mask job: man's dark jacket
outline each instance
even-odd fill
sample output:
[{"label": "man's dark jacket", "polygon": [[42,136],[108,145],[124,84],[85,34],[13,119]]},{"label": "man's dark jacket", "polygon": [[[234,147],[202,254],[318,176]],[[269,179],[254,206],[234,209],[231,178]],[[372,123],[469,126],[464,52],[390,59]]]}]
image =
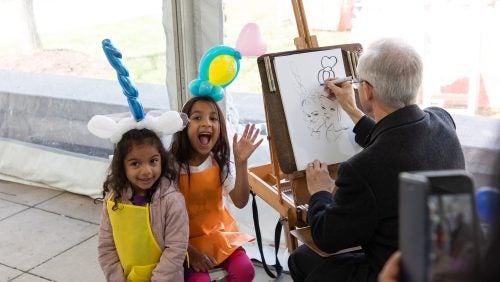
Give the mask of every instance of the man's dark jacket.
[{"label": "man's dark jacket", "polygon": [[438,108],[430,108],[422,110],[415,104],[395,111],[376,123],[370,118],[365,116],[354,127],[356,142],[365,149],[340,165],[335,183],[338,189],[334,196],[327,192],[318,192],[312,196],[309,203],[308,222],[311,226],[314,241],[323,251],[332,252],[354,246],[362,246],[371,267],[372,273],[358,274],[372,276],[380,271],[388,258],[398,247],[398,177],[400,172],[426,170],[461,169],[465,168],[463,152],[456,134],[454,121],[445,110]]}]

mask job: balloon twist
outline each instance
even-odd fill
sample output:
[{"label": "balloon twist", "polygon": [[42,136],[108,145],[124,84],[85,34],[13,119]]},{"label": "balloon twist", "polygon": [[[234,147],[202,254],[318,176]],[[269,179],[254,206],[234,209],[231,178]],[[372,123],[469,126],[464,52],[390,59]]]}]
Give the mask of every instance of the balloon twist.
[{"label": "balloon twist", "polygon": [[102,47],[106,57],[108,61],[111,65],[116,71],[118,80],[124,94],[127,98],[128,104],[134,119],[138,122],[144,119],[145,114],[142,105],[138,100],[138,91],[136,87],[129,77],[129,73],[128,69],[124,66],[121,60],[122,56],[121,52],[113,45],[110,39],[104,39],[102,42]]}]

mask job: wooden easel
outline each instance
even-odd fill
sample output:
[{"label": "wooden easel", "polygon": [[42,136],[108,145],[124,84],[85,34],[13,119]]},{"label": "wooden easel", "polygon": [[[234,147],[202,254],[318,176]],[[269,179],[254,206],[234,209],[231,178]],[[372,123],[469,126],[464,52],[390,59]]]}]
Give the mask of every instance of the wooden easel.
[{"label": "wooden easel", "polygon": [[[249,169],[249,182],[252,189],[257,195],[272,207],[280,214],[281,222],[284,228],[285,240],[289,253],[298,247],[297,237],[292,235],[291,231],[306,226],[307,207],[307,203],[310,197],[307,189],[307,185],[304,171],[298,171],[288,175],[283,173],[280,168],[275,144],[269,121],[269,109],[265,109],[271,159],[271,163],[261,166]],[[297,50],[318,47],[316,36],[311,36],[308,29],[306,16],[302,0],[292,0],[292,4],[296,21],[299,36],[293,40]],[[336,174],[336,167],[332,174]]]},{"label": "wooden easel", "polygon": [[316,36],[310,35],[307,22],[307,18],[302,0],[291,0],[294,12],[297,28],[299,35],[300,36],[294,39],[294,43],[297,49],[304,49],[318,47],[318,44]]},{"label": "wooden easel", "polygon": [[[271,163],[260,166],[249,168],[248,173],[249,183],[252,191],[279,213],[284,232],[286,244],[290,253],[298,247],[298,239],[323,256],[332,255],[323,253],[314,245],[310,230],[307,225],[307,214],[310,195],[307,188],[305,171],[298,171],[289,134],[280,91],[275,78],[275,69],[272,61],[278,56],[310,52],[312,47],[316,51],[329,50],[333,48],[341,48],[343,55],[343,62],[346,69],[346,75],[355,76],[356,57],[362,52],[362,47],[359,43],[343,44],[318,48],[316,37],[309,34],[304,8],[301,0],[291,0],[294,9],[299,37],[294,39],[297,50],[271,54],[265,54],[257,58],[262,83],[266,121],[271,159]],[[331,178],[336,178],[338,164],[333,164],[328,166]]]}]

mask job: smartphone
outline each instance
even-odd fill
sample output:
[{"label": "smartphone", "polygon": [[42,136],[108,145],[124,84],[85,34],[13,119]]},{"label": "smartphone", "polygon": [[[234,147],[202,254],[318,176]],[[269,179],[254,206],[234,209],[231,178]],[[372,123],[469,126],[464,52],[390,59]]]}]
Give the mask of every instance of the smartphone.
[{"label": "smartphone", "polygon": [[399,226],[400,230],[399,239],[402,254],[401,279],[406,282],[437,282],[458,281],[472,273],[479,256],[479,231],[474,198],[474,188],[472,176],[464,170],[444,170],[440,171],[425,171],[409,173],[401,173],[399,177]]}]

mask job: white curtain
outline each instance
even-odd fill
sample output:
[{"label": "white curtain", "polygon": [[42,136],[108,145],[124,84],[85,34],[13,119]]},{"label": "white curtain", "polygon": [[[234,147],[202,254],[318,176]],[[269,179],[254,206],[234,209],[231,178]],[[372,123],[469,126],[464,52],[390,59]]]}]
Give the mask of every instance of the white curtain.
[{"label": "white curtain", "polygon": [[198,64],[205,51],[215,45],[223,44],[223,19],[222,0],[163,0],[163,23],[166,35],[167,73],[166,81],[170,102],[171,108],[175,110],[179,110],[189,97],[188,85],[190,81],[196,78],[198,74]]}]

